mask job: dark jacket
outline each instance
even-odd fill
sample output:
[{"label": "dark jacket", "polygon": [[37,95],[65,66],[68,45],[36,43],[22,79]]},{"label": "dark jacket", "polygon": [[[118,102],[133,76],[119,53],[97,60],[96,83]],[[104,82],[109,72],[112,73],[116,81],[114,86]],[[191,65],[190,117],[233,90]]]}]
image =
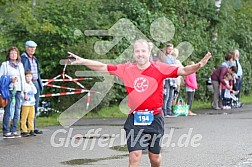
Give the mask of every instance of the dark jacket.
[{"label": "dark jacket", "polygon": [[224,66],[220,66],[218,69],[214,70],[214,71],[211,76],[211,80],[214,81],[219,81],[217,82],[224,84],[222,85],[226,85],[226,82],[224,81],[224,77],[227,73],[228,71],[228,67]]},{"label": "dark jacket", "polygon": [[[23,64],[25,71],[30,70],[31,70],[31,65],[30,63],[28,54],[25,52],[23,53],[22,53],[21,57],[21,61]],[[37,64],[38,76],[38,82],[40,90],[41,93],[43,90],[43,85],[40,74],[41,74],[40,70],[39,63],[36,57],[33,55],[33,57]]]}]

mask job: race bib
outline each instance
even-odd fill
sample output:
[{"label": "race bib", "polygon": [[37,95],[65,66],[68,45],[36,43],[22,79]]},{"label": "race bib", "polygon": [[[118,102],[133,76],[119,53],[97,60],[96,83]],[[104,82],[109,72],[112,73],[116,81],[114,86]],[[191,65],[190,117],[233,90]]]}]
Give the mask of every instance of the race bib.
[{"label": "race bib", "polygon": [[153,122],[154,118],[153,111],[134,111],[134,125],[149,125]]}]

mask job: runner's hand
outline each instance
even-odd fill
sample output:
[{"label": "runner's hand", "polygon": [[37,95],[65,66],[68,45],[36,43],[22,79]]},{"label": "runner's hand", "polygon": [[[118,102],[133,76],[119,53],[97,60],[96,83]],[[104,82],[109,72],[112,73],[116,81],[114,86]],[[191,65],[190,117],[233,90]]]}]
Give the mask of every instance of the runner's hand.
[{"label": "runner's hand", "polygon": [[206,66],[205,65],[212,56],[210,52],[209,52],[203,57],[204,58],[200,60],[202,61],[199,62],[200,67]]},{"label": "runner's hand", "polygon": [[69,57],[69,61],[72,63],[70,64],[81,64],[83,59],[80,57],[70,52],[68,52],[70,59]]}]

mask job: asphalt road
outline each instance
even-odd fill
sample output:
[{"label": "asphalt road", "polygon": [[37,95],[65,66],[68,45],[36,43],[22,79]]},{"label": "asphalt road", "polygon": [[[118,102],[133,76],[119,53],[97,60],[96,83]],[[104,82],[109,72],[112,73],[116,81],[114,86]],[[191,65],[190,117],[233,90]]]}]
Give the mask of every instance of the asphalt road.
[{"label": "asphalt road", "polygon": [[[48,127],[44,128],[44,134],[33,137],[10,139],[4,139],[0,135],[0,167],[43,167],[69,167],[74,166],[99,167],[127,167],[128,159],[128,153],[124,148],[125,140],[124,131],[122,130],[125,119],[81,119],[73,126],[67,129],[60,127]],[[252,105],[246,105],[242,108],[229,110],[203,110],[197,111],[197,116],[171,118],[165,118],[165,137],[163,142],[162,157],[162,167],[252,167]],[[141,167],[149,167],[150,165],[145,151],[141,163]]]}]

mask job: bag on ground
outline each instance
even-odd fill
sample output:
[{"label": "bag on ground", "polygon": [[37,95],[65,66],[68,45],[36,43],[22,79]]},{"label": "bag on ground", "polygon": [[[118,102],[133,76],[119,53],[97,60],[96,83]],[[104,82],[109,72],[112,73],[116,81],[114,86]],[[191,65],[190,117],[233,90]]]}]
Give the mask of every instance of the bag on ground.
[{"label": "bag on ground", "polygon": [[174,114],[180,116],[188,116],[189,106],[190,105],[185,104],[185,103],[182,97],[179,97],[177,104],[172,107],[173,109]]}]

